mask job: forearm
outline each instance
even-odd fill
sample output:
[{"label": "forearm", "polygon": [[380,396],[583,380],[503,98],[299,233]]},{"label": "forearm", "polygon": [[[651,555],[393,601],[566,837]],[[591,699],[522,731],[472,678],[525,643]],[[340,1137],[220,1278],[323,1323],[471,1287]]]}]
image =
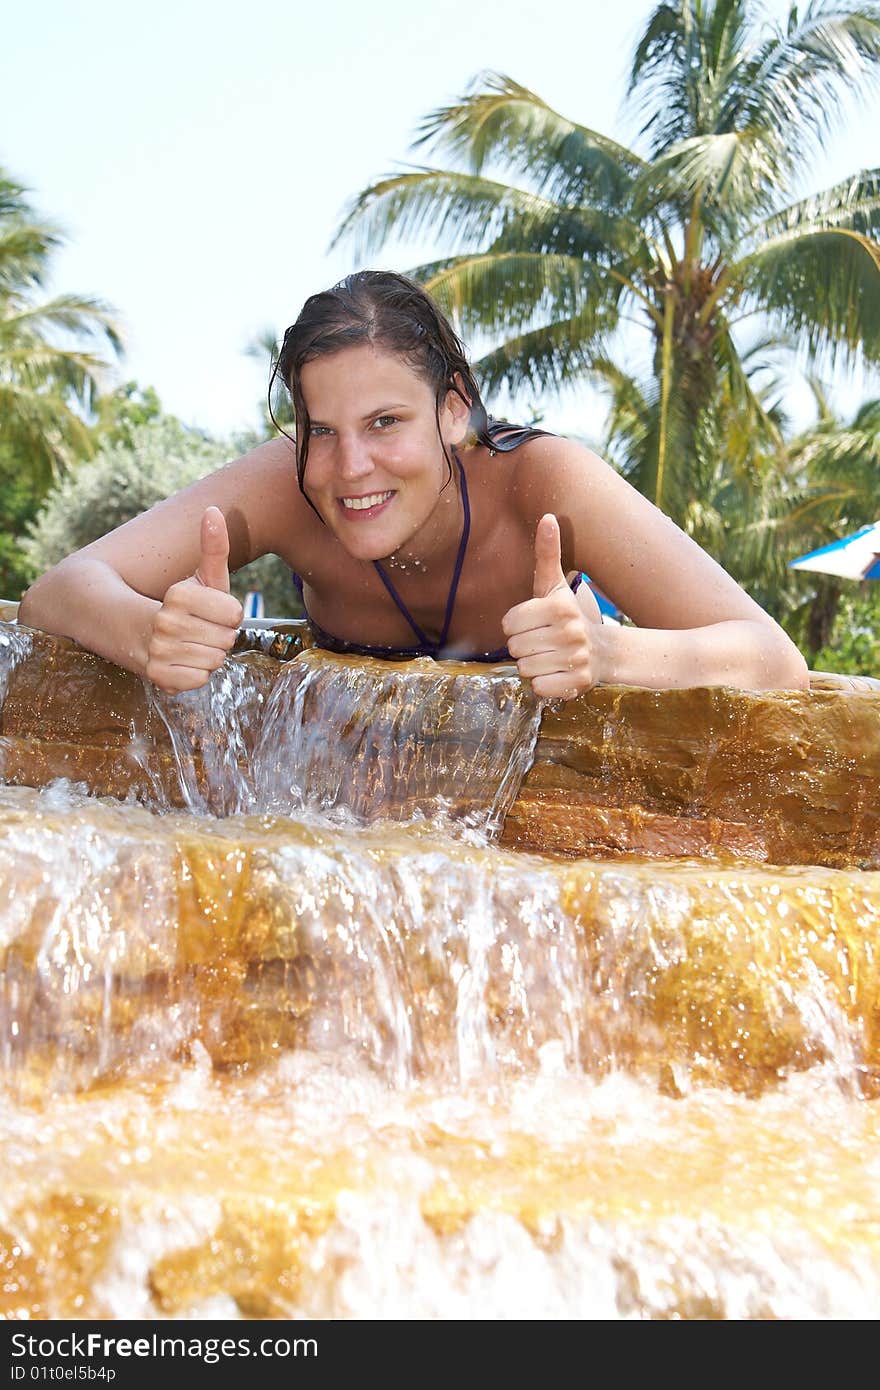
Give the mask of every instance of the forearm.
[{"label": "forearm", "polygon": [[40,630],[71,638],[98,655],[141,676],[145,674],[149,638],[153,620],[161,605],[159,601],[138,593],[127,584],[112,567],[97,559],[78,555],[63,561],[36,581],[23,597],[18,610],[18,623]]},{"label": "forearm", "polygon": [[593,637],[597,647],[597,678],[602,683],[640,686],[657,689],[725,685],[747,690],[808,689],[809,675],[802,655],[782,630],[771,623],[743,620],[731,620],[695,629],[660,630],[604,624]]}]

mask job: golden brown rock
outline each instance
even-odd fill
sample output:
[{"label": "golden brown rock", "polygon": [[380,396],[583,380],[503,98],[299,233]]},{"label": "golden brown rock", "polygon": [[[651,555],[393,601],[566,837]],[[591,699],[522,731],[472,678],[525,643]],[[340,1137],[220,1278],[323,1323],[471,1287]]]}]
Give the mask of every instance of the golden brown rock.
[{"label": "golden brown rock", "polygon": [[[535,754],[502,827],[502,842],[511,847],[568,855],[741,855],[775,864],[821,864],[838,867],[880,868],[880,689],[818,675],[810,692],[747,693],[720,687],[658,692],[622,687],[600,687],[573,701],[543,709]],[[390,807],[408,815],[426,805],[430,779],[445,778],[449,796],[467,811],[467,771],[479,785],[487,709],[485,668],[453,664],[364,662],[313,651],[304,659],[302,636],[288,632],[284,662],[247,649],[230,659],[259,703],[282,675],[291,686],[290,705],[303,674],[308,676],[302,717],[308,726],[323,720],[330,741],[351,737],[352,710],[361,709],[371,731],[350,745],[348,764],[367,779],[357,793],[359,813],[386,815]],[[151,797],[160,789],[169,806],[187,804],[166,724],[139,680],[65,641],[2,623],[8,637],[32,648],[9,672],[0,725],[3,777],[7,783],[41,786],[58,777],[84,782],[96,795]],[[204,760],[215,746],[225,753],[222,733],[203,728],[192,754],[195,782],[204,788]],[[338,686],[310,678],[315,670],[350,675],[347,705],[339,705]],[[431,718],[403,733],[405,710],[429,707]]]}]

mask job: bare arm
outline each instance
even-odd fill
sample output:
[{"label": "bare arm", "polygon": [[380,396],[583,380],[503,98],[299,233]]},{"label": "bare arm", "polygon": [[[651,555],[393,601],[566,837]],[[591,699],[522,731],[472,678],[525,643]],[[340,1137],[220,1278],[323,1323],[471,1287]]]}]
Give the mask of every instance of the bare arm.
[{"label": "bare arm", "polygon": [[[291,541],[293,490],[291,449],[287,441],[272,441],[165,501],[68,557],[39,578],[24,595],[17,614],[20,623],[70,637],[92,651],[136,673],[155,679],[156,639],[169,639],[169,618],[175,619],[182,640],[210,647],[219,634],[206,631],[203,623],[227,630],[220,640],[230,647],[242,612],[237,601],[214,579],[195,581],[205,592],[195,594],[194,625],[187,634],[179,624],[193,595],[192,584],[205,559],[204,517],[208,508],[218,507],[228,535],[228,558],[218,570],[208,561],[212,575],[221,575],[227,563],[232,570]],[[172,690],[202,683],[211,674],[209,669],[202,679],[184,684],[157,682]],[[221,536],[215,545],[209,536],[208,546],[216,558],[224,543]]]},{"label": "bare arm", "polygon": [[[534,598],[509,610],[503,621],[509,649],[524,677],[531,679],[537,693],[550,698],[568,698],[600,682],[663,688],[723,684],[745,689],[808,688],[807,663],[784,632],[715,561],[613,470],[589,451],[561,439],[533,443],[530,469],[517,468],[518,506],[535,530],[536,561]],[[565,581],[562,565],[583,568],[638,626],[597,625],[585,621]]]}]

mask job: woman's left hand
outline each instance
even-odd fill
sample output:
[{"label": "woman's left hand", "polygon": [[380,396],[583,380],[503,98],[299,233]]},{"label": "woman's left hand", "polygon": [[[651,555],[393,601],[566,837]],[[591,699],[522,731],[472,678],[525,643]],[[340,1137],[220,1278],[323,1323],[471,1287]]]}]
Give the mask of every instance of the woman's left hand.
[{"label": "woman's left hand", "polygon": [[585,584],[580,587],[587,596],[585,607],[571,589],[562,568],[560,531],[556,517],[549,512],[541,518],[536,531],[533,598],[512,607],[503,618],[502,625],[511,657],[515,660],[521,677],[530,681],[536,694],[549,699],[570,699],[589,689],[599,681],[602,625],[598,604]]}]

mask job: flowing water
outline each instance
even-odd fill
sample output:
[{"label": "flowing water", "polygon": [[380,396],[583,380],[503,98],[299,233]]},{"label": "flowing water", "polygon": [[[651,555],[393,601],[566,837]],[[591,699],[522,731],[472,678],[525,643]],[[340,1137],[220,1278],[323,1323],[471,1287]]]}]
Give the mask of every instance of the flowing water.
[{"label": "flowing water", "polygon": [[[880,1314],[879,873],[735,861],[563,859],[502,849],[497,835],[533,753],[542,710],[507,668],[458,676],[403,666],[382,684],[354,662],[323,663],[306,655],[270,684],[245,660],[232,659],[204,692],[176,699],[148,693],[176,754],[177,782],[170,794],[136,729],[129,749],[150,790],[120,802],[59,778],[47,787],[0,786],[1,1315],[6,1318],[393,1318],[416,1319],[875,1318]],[[28,659],[24,640],[8,659]]]}]

